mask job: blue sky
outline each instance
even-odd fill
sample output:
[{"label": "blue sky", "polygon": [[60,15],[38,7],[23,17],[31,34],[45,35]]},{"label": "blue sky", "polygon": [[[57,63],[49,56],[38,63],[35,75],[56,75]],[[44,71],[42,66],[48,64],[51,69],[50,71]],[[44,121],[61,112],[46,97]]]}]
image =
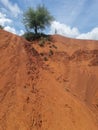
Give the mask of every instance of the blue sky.
[{"label": "blue sky", "polygon": [[57,30],[57,33],[62,35],[75,38],[86,39],[93,39],[98,40],[98,0],[0,0],[0,24],[4,26],[5,28],[5,30],[21,35],[25,31],[24,27],[22,23],[22,15],[24,11],[28,9],[28,7],[32,7],[37,8],[35,7],[39,4],[44,4],[50,12],[55,18],[55,21],[51,23],[50,30],[47,32],[53,34],[55,29]]}]

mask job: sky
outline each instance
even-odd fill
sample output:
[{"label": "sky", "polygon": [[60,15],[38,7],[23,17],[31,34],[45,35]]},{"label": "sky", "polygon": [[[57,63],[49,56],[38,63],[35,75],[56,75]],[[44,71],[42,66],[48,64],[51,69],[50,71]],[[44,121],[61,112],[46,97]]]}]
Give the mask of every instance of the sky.
[{"label": "sky", "polygon": [[45,33],[54,34],[56,29],[57,34],[73,38],[82,39],[91,39],[98,40],[98,0],[0,0],[0,25],[4,26],[4,29],[10,32],[14,33],[18,35],[21,35],[26,31],[24,26],[22,22],[23,15],[24,11],[25,11],[30,7],[37,8],[35,7],[39,4],[45,5],[45,6],[51,14],[52,15],[53,15],[55,19],[53,22],[52,21],[50,27],[45,31],[47,32]]}]

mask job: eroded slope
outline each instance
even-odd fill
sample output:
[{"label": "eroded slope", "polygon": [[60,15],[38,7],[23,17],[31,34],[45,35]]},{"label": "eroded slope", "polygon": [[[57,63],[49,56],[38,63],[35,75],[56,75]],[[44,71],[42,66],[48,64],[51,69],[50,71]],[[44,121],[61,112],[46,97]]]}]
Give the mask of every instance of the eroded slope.
[{"label": "eroded slope", "polygon": [[[42,61],[40,56],[38,52],[31,46],[32,45],[20,37],[16,36],[4,31],[0,31],[0,130],[66,130],[64,129],[71,130],[97,130],[98,128],[95,115],[85,103],[80,100],[70,92],[65,88],[66,86],[70,88],[79,94],[77,88],[71,86],[71,80],[73,84],[73,82],[78,78],[73,75],[71,78],[72,73],[75,69],[70,68],[71,64],[69,61],[69,54],[63,59],[64,53],[60,52],[56,52],[62,55],[62,58],[57,54],[50,58],[50,60],[46,63]],[[74,85],[79,82],[75,81]],[[67,63],[65,58],[67,57]],[[70,82],[68,81],[70,77]],[[77,66],[75,64],[72,65]]]}]

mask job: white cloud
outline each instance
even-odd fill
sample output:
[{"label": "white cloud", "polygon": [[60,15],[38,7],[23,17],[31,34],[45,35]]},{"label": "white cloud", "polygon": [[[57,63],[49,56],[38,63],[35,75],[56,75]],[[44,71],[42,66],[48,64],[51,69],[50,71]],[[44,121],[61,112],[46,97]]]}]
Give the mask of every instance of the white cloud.
[{"label": "white cloud", "polygon": [[5,26],[7,27],[4,27],[4,31],[5,30],[12,33],[17,34],[16,30],[15,29],[15,28],[9,26]]},{"label": "white cloud", "polygon": [[89,32],[80,34],[78,37],[75,38],[80,39],[89,39],[98,40],[98,27],[97,27],[93,29]]},{"label": "white cloud", "polygon": [[78,28],[74,27],[72,28],[69,26],[65,24],[63,24],[57,21],[55,21],[51,23],[51,29],[50,33],[53,34],[54,34],[56,30],[57,34],[58,34],[69,37],[74,38],[81,39],[85,39],[98,40],[98,27],[94,28],[89,32],[85,33],[80,33]]},{"label": "white cloud", "polygon": [[0,12],[0,25],[4,26],[7,22],[9,24],[12,23],[12,20],[6,17],[6,14],[4,14]]},{"label": "white cloud", "polygon": [[24,34],[24,31],[22,30],[17,31],[14,27],[9,26],[5,26],[4,29],[5,30],[14,34],[16,34],[20,36]]},{"label": "white cloud", "polygon": [[21,13],[21,11],[18,5],[16,4],[18,3],[14,3],[14,4],[9,0],[1,0],[2,4],[8,9],[9,9],[14,16],[16,16]]},{"label": "white cloud", "polygon": [[23,30],[16,31],[16,29],[15,28],[10,26],[11,25],[13,21],[11,19],[7,18],[6,14],[4,14],[0,12],[0,25],[4,26],[4,30],[6,30],[7,31],[21,36],[22,34],[23,36],[24,32]]},{"label": "white cloud", "polygon": [[59,34],[70,37],[77,37],[79,34],[79,32],[77,28],[76,27],[72,28],[69,26],[65,24],[61,24],[60,22],[55,21],[51,23],[51,29],[50,33],[53,33],[51,34],[55,33],[55,31]]},{"label": "white cloud", "polygon": [[22,31],[21,29],[18,34],[19,34],[19,36],[23,35],[24,33],[23,29]]}]

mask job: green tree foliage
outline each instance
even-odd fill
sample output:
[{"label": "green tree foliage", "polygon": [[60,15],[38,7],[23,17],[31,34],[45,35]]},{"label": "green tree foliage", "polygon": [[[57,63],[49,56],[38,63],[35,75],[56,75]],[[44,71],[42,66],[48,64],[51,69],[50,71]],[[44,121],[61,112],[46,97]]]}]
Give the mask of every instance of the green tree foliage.
[{"label": "green tree foliage", "polygon": [[4,28],[1,24],[0,27],[0,29],[3,29]]},{"label": "green tree foliage", "polygon": [[49,11],[48,11],[46,7],[45,9],[45,6],[38,5],[36,9],[31,8],[27,8],[29,9],[25,12],[24,11],[23,18],[23,22],[27,30],[32,30],[32,28],[36,35],[37,33],[38,35],[38,30],[42,30],[46,28],[45,27],[50,25],[50,24],[54,19],[52,15],[50,15]]}]

